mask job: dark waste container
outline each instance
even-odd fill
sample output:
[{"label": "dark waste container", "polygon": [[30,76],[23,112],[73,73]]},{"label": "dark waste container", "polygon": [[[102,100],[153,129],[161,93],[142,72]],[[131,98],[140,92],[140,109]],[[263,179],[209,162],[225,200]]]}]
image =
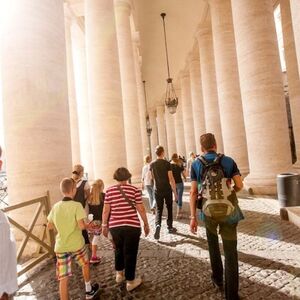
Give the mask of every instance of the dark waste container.
[{"label": "dark waste container", "polygon": [[281,207],[300,206],[300,174],[290,173],[283,173],[278,175],[277,176],[277,188],[278,198],[280,206]]}]

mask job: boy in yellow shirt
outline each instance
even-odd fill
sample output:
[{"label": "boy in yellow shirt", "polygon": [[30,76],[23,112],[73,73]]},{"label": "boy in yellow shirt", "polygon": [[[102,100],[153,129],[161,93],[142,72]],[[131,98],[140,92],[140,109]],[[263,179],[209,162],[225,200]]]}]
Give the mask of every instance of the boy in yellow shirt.
[{"label": "boy in yellow shirt", "polygon": [[99,292],[99,285],[95,284],[91,285],[90,278],[89,261],[85,244],[82,234],[82,230],[86,229],[86,225],[84,221],[86,214],[80,203],[73,201],[73,198],[76,193],[76,184],[74,180],[70,178],[64,178],[60,184],[60,189],[64,197],[63,199],[55,204],[47,217],[49,229],[55,229],[57,233],[54,252],[55,251],[57,259],[56,270],[59,283],[60,300],[68,300],[68,277],[72,275],[71,266],[71,260],[74,259],[81,266],[86,288],[86,299],[91,299]]}]

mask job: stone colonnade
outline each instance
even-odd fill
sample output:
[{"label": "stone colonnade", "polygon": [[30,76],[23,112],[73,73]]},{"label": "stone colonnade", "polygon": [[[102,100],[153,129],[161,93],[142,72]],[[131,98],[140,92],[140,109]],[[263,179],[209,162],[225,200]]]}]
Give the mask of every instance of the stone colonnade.
[{"label": "stone colonnade", "polygon": [[[152,148],[148,150],[145,118],[146,114],[140,65],[139,44],[134,35],[138,33],[132,27],[132,8],[129,0],[85,0],[85,22],[69,14],[64,16],[63,0],[20,1],[2,21],[2,82],[4,109],[5,143],[7,158],[7,169],[11,203],[39,196],[49,190],[54,202],[60,197],[58,187],[60,179],[71,174],[73,163],[84,163],[90,179],[103,178],[106,185],[111,184],[113,171],[120,166],[127,166],[133,175],[134,181],[139,179],[142,166],[142,156],[150,152],[155,158],[154,149],[157,144],[164,145],[168,158],[174,152],[184,155],[191,151],[200,153],[199,136],[205,132],[213,132],[217,137],[218,150],[234,157],[243,175],[248,174],[245,181],[247,187],[257,193],[275,193],[275,174],[292,169],[287,118],[273,13],[273,0],[208,0],[210,16],[198,26],[192,50],[187,48],[188,57],[176,83],[176,91],[179,101],[176,114],[172,117],[162,104],[152,107],[160,99],[151,99],[149,112]],[[298,159],[300,161],[299,81],[300,47],[299,0],[281,0],[283,31],[290,99]]]}]

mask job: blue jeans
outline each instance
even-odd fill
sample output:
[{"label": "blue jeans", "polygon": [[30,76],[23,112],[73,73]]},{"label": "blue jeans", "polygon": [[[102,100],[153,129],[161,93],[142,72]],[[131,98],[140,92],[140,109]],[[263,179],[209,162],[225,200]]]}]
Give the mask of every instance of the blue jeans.
[{"label": "blue jeans", "polygon": [[178,197],[178,201],[177,204],[179,208],[182,208],[182,200],[184,188],[184,184],[182,181],[181,183],[177,183],[176,186],[177,193]]},{"label": "blue jeans", "polygon": [[206,218],[205,223],[209,252],[212,271],[212,277],[214,281],[220,284],[223,282],[223,268],[220,251],[217,231],[219,226],[219,232],[221,236],[223,242],[223,246],[225,259],[225,294],[226,300],[238,300],[239,298],[238,294],[239,282],[238,260],[237,243],[237,224],[230,224],[222,222],[216,222],[210,218]]},{"label": "blue jeans", "polygon": [[156,205],[155,199],[154,196],[154,190],[152,185],[146,185],[146,187],[149,197],[149,203],[150,209],[154,209]]}]

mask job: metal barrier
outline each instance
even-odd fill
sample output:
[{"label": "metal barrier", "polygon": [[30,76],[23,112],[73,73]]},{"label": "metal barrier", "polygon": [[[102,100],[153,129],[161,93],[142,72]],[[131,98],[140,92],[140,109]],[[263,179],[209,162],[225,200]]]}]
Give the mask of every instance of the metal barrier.
[{"label": "metal barrier", "polygon": [[[47,192],[46,196],[41,197],[24,202],[14,205],[6,207],[2,210],[6,213],[10,212],[26,207],[37,204],[35,212],[27,228],[18,223],[12,216],[7,216],[10,223],[13,226],[24,234],[24,237],[18,247],[17,252],[17,261],[21,264],[21,268],[18,272],[18,276],[20,276],[36,266],[45,259],[49,257],[54,257],[54,234],[52,230],[48,230],[46,225],[48,220],[46,218],[50,211],[50,201],[49,192]],[[30,239],[37,244],[38,248],[36,252],[36,257],[31,258],[25,262],[21,261],[22,256],[27,245]],[[42,232],[39,232],[39,235],[33,234],[33,231],[40,216],[42,219],[43,226]]]},{"label": "metal barrier", "polygon": [[5,172],[0,172],[0,207],[2,203],[3,204],[6,206],[8,206],[8,204],[6,200],[7,194],[8,196],[7,187],[7,177]]}]

